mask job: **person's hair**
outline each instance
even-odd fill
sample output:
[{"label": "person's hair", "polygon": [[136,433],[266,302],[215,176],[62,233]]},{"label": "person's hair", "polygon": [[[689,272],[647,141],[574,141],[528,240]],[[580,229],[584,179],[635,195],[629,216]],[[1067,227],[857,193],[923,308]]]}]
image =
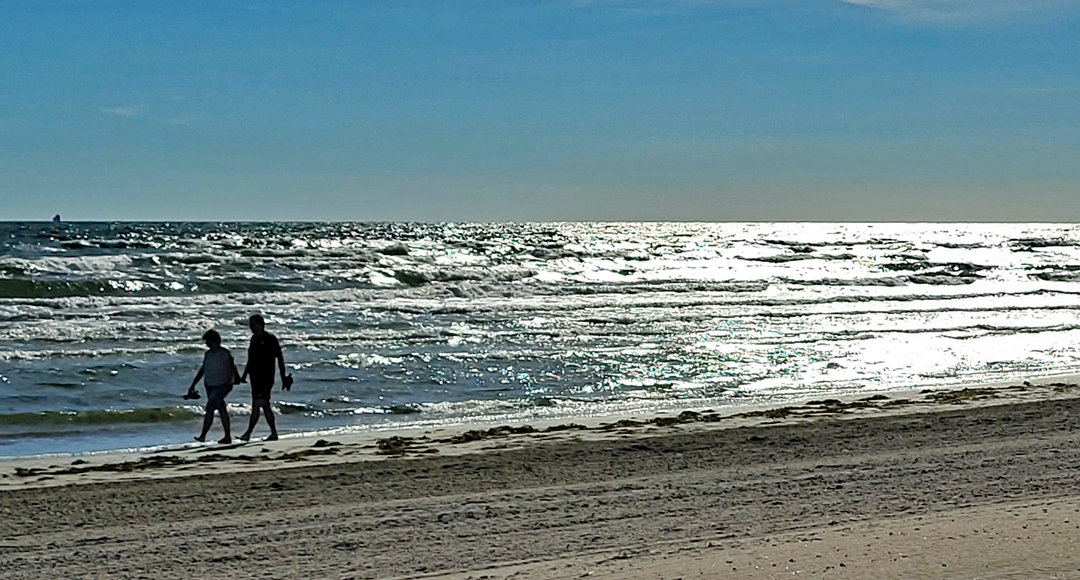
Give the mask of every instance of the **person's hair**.
[{"label": "person's hair", "polygon": [[203,340],[209,342],[215,343],[220,345],[222,341],[220,334],[214,329],[210,329],[203,334]]},{"label": "person's hair", "polygon": [[249,324],[257,322],[265,327],[265,321],[262,315],[258,314],[255,314],[249,317]]}]

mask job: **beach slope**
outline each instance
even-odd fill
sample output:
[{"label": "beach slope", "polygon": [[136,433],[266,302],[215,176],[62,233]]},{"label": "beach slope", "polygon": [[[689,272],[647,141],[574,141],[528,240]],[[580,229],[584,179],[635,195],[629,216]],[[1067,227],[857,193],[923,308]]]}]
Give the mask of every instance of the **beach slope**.
[{"label": "beach slope", "polygon": [[250,576],[264,578],[707,578],[777,578],[803,575],[839,578],[902,577],[966,578],[1079,577],[1080,561],[1072,538],[1080,536],[1080,392],[1074,383],[1059,382],[1041,386],[1019,385],[840,401],[821,401],[724,417],[702,411],[671,417],[602,424],[505,429],[339,441],[302,439],[224,449],[200,448],[67,465],[27,463],[0,467],[0,578],[198,578]]}]

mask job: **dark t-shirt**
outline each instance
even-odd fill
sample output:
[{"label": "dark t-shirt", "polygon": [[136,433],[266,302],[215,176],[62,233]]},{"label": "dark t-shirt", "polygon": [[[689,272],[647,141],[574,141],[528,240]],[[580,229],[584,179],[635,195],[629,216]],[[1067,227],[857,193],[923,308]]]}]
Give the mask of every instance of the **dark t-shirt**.
[{"label": "dark t-shirt", "polygon": [[271,334],[265,332],[261,335],[253,335],[250,344],[246,369],[251,379],[252,385],[273,385],[274,381],[277,358],[282,356],[280,345],[277,338]]}]

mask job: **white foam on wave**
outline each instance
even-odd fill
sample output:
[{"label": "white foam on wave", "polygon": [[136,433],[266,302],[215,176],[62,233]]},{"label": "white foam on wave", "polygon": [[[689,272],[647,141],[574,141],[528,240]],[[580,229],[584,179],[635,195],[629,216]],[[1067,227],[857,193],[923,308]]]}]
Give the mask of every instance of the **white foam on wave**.
[{"label": "white foam on wave", "polygon": [[84,275],[88,273],[117,272],[132,264],[132,257],[128,255],[94,255],[92,256],[45,256],[33,259],[6,257],[0,258],[0,266],[13,267],[32,274],[53,276]]},{"label": "white foam on wave", "polygon": [[[114,228],[83,244],[68,242],[62,251],[0,255],[20,284],[29,265],[58,279],[108,282],[109,296],[77,287],[83,296],[0,298],[0,358],[12,368],[0,390],[4,405],[27,405],[23,395],[74,407],[93,405],[101,393],[160,406],[186,388],[202,351],[199,337],[206,328],[217,327],[242,362],[249,314],[262,311],[283,343],[299,386],[278,401],[293,420],[353,421],[362,425],[418,421],[425,424],[675,406],[692,400],[711,405],[857,390],[944,384],[997,373],[1010,377],[1076,366],[1080,292],[1067,280],[1080,253],[1078,229],[1061,225],[911,224],[324,224],[225,226]],[[87,371],[109,361],[127,364],[115,378]],[[137,249],[123,249],[126,234],[148,240]],[[418,416],[390,413],[394,410],[421,410]]]}]

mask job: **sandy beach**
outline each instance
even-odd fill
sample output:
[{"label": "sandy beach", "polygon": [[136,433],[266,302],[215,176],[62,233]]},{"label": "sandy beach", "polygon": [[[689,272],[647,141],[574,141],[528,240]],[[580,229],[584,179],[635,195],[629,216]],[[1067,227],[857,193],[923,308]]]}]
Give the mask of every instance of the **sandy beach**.
[{"label": "sandy beach", "polygon": [[250,2],[0,1],[0,580],[775,580],[805,577],[850,580],[1080,580],[1080,0],[612,0],[448,2],[257,0]]},{"label": "sandy beach", "polygon": [[475,578],[782,578],[804,576],[835,578],[1080,578],[1080,493],[1076,492],[1080,469],[1080,390],[1074,376],[1015,384],[807,401],[794,405],[721,413],[696,408],[675,416],[583,420],[571,423],[405,433],[286,438],[277,442],[230,446],[195,446],[136,453],[22,459],[0,462],[0,578]]}]

